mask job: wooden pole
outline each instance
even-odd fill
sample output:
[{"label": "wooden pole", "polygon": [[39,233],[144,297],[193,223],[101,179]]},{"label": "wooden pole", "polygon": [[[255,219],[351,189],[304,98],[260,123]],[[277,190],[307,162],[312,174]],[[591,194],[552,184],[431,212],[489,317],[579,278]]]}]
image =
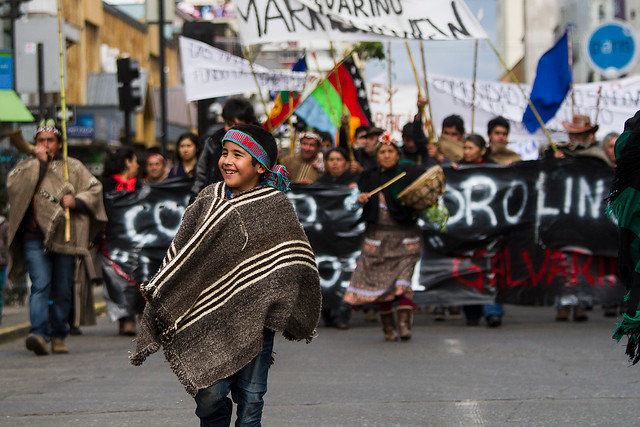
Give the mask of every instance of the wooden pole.
[{"label": "wooden pole", "polygon": [[[572,75],[572,66],[573,62],[572,57],[572,36],[571,25],[569,25],[567,29],[568,37],[567,36],[568,46],[568,55],[569,69]],[[570,82],[571,104],[571,111],[572,117],[574,114],[575,99],[574,96],[574,90],[573,77]]]},{"label": "wooden pole", "polygon": [[385,183],[368,193],[370,196],[373,195],[387,187],[400,179],[406,175],[406,172],[401,173]]},{"label": "wooden pole", "polygon": [[389,114],[390,112],[389,121],[389,128],[386,130],[393,129],[393,117],[392,94],[392,73],[391,50],[391,42],[389,41],[387,45],[388,72],[389,94]]},{"label": "wooden pole", "polygon": [[474,57],[473,70],[472,97],[471,121],[471,132],[474,133],[475,106],[476,92],[477,70],[478,48],[479,43],[477,38],[475,41]]},{"label": "wooden pole", "polygon": [[534,114],[544,132],[553,151],[557,153],[557,148],[556,144],[552,141],[551,137],[543,121],[534,105],[524,91],[519,81],[511,69],[507,65],[505,61],[489,38],[486,39],[494,52],[497,56],[505,70],[507,71],[512,79],[517,85],[523,95],[527,101],[529,106]]},{"label": "wooden pole", "polygon": [[[328,105],[329,105],[332,117],[331,117],[333,122],[336,127],[339,127],[339,123],[340,121],[338,116],[338,124],[335,123],[336,113],[331,103],[329,91],[326,85],[329,84],[328,77],[335,71],[335,67],[327,74],[326,78],[321,81],[320,83],[327,98]],[[311,51],[318,73],[322,73],[321,72],[315,51]]]},{"label": "wooden pole", "polygon": [[426,64],[426,60],[424,50],[423,42],[420,40],[420,45],[422,65],[423,72],[424,78],[425,96],[427,103],[427,107],[428,117],[425,117],[426,125],[427,129],[428,143],[431,144],[436,140],[435,130],[432,119],[432,115],[430,99],[428,82]]},{"label": "wooden pole", "polygon": [[[294,129],[292,115],[289,115],[288,120],[289,125],[290,129],[290,137],[289,154],[292,155],[294,154],[296,145],[296,132]],[[294,102],[293,101],[294,92],[289,90],[289,111],[293,111]]]},{"label": "wooden pole", "polygon": [[[62,121],[61,125],[62,133],[62,148],[63,174],[65,182],[69,182],[68,155],[67,130],[66,127],[66,95],[64,77],[64,47],[62,33],[62,0],[57,0],[58,30],[59,54],[60,80],[60,92],[62,116]],[[66,206],[64,210],[65,224],[65,241],[69,242],[71,238],[70,209]]]},{"label": "wooden pole", "polygon": [[594,126],[598,124],[599,108],[601,97],[602,86],[600,86],[597,92],[598,95],[596,105],[596,110],[594,122]]},{"label": "wooden pole", "polygon": [[[248,59],[253,77],[256,84],[257,89],[264,111],[268,116],[266,104],[263,96],[262,91],[256,76],[249,48],[246,45],[244,48],[245,55]],[[273,133],[272,123],[267,115],[267,124],[270,132]]]},{"label": "wooden pole", "polygon": [[419,79],[414,61],[412,57],[412,55],[409,44],[408,42],[405,42],[405,44],[410,61],[414,74],[418,91],[418,96],[420,97],[422,96],[421,92],[421,88]]},{"label": "wooden pole", "polygon": [[[330,41],[330,52],[334,66],[332,73],[336,73],[337,88],[341,101],[341,114],[343,113],[344,109],[344,104],[342,101],[343,96],[338,68],[338,65],[335,58],[335,52],[334,48],[333,43],[334,42]],[[329,77],[331,74],[330,72]]]}]

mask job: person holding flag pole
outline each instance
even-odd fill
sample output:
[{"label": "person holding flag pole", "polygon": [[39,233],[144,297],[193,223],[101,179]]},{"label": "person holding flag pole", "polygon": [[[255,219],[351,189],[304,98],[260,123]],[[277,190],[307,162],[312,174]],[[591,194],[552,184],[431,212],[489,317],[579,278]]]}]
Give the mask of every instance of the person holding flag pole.
[{"label": "person holding flag pole", "polygon": [[29,150],[33,155],[19,162],[7,177],[7,190],[11,207],[8,244],[9,252],[8,279],[13,282],[29,274],[32,284],[29,302],[30,331],[25,343],[27,349],[39,356],[49,354],[49,342],[53,353],[69,353],[65,340],[69,332],[69,316],[72,305],[74,278],[77,266],[93,269],[90,260],[89,243],[107,219],[103,204],[101,184],[80,161],[67,156],[66,135],[64,124],[65,115],[64,69],[61,27],[61,0],[58,0],[58,13],[61,74],[61,94],[63,114],[63,130],[58,129],[52,119],[43,119],[36,130],[34,147]]}]

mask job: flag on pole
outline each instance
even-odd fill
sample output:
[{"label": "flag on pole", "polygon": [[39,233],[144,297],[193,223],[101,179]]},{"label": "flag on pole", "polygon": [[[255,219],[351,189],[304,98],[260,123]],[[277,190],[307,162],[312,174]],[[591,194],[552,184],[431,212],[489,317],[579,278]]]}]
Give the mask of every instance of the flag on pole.
[{"label": "flag on pole", "polygon": [[[530,95],[530,99],[538,112],[544,123],[553,118],[560,107],[570,89],[572,78],[572,73],[569,60],[568,29],[554,46],[541,57],[538,63],[535,80]],[[524,125],[531,134],[541,127],[529,105],[527,108],[522,119]]]},{"label": "flag on pole", "polygon": [[[301,93],[296,91],[280,91],[276,97],[272,108],[266,121],[263,126],[266,129],[275,129],[283,123],[291,114],[291,107],[292,105],[294,110],[300,103],[301,97]],[[292,66],[292,71],[306,72],[307,68],[305,56],[304,55]],[[291,97],[293,97],[293,102],[289,102]]]},{"label": "flag on pole", "polygon": [[[339,65],[302,103],[296,110],[295,114],[306,122],[308,126],[335,135],[340,127],[340,117],[343,112],[350,115],[350,128],[354,129],[361,125],[370,124],[371,118],[364,83],[352,59],[348,58]],[[338,87],[338,78],[340,82],[340,91]]]}]

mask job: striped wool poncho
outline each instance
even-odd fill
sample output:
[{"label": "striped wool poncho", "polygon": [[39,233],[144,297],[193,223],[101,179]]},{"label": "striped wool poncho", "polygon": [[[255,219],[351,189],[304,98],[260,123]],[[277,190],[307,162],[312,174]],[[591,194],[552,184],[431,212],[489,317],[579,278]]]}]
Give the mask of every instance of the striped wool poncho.
[{"label": "striped wool poncho", "polygon": [[195,395],[199,389],[208,387],[218,380],[232,375],[253,359],[261,351],[264,327],[282,332],[286,339],[309,341],[313,338],[319,317],[321,301],[319,277],[312,249],[290,202],[283,192],[267,186],[260,186],[230,199],[225,198],[225,184],[221,182],[206,187],[185,213],[179,229],[158,272],[142,290],[147,302],[141,324],[135,353],[130,356],[132,365],[140,365],[150,355],[162,348],[172,369],[189,394]]}]

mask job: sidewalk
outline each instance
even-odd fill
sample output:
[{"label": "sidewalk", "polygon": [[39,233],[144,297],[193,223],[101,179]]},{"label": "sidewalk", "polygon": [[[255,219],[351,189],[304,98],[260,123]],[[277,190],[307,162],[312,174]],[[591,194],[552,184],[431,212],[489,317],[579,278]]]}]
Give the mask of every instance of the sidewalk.
[{"label": "sidewalk", "polygon": [[[0,344],[16,339],[26,337],[30,328],[28,299],[24,305],[20,305],[4,306],[2,312],[2,317],[0,325]],[[104,313],[106,309],[101,286],[94,288],[94,307],[97,315]]]}]

